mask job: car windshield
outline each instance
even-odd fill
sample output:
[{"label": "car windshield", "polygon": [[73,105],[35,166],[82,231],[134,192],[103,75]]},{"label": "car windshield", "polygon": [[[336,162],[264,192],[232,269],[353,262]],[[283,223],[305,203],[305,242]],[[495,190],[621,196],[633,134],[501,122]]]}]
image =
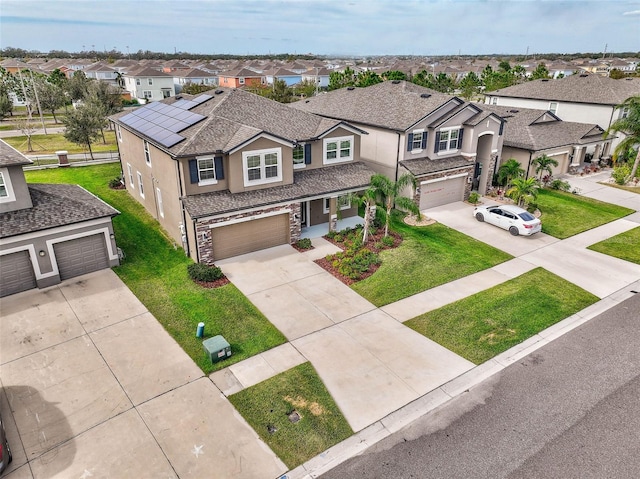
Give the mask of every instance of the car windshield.
[{"label": "car windshield", "polygon": [[518,215],[522,220],[526,221],[530,221],[535,220],[535,216],[534,216],[528,212],[525,211],[518,214]]}]

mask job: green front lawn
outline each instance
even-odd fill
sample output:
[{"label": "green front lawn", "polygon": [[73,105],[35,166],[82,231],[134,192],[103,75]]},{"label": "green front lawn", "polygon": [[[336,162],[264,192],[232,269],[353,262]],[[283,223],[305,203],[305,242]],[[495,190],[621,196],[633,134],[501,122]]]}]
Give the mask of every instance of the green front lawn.
[{"label": "green front lawn", "polygon": [[[108,164],[85,167],[31,171],[25,172],[27,181],[33,183],[77,183],[98,196],[122,213],[113,220],[117,244],[124,251],[126,258],[122,265],[113,269],[180,345],[206,373],[222,368],[283,343],[287,340],[248,300],[232,283],[216,289],[205,289],[193,283],[187,275],[186,266],[192,262],[181,249],[174,249],[163,233],[157,221],[125,190],[113,190],[108,187],[108,181],[120,175],[120,164]],[[222,334],[231,345],[233,354],[230,358],[213,366],[205,356],[201,340],[195,337],[197,325],[201,321],[205,322],[205,337]]]},{"label": "green front lawn", "polygon": [[619,185],[614,183],[598,183],[606,186],[631,192],[638,194],[640,194],[640,186]]},{"label": "green front lawn", "polygon": [[512,258],[512,256],[439,223],[424,227],[413,227],[407,225],[396,215],[391,227],[405,238],[398,248],[382,251],[380,255],[382,263],[379,269],[370,277],[351,286],[362,296],[379,307],[460,278],[494,266]]},{"label": "green front lawn", "polygon": [[474,363],[480,364],[503,352],[561,320],[572,315],[597,301],[597,297],[573,284],[541,268],[537,268],[518,277],[489,289],[414,318],[404,323],[411,328]]},{"label": "green front lawn", "polygon": [[[291,470],[352,435],[352,430],[314,369],[310,363],[303,363],[276,376],[230,396],[229,400],[265,442]],[[289,417],[293,411],[297,412],[300,418],[297,422],[292,422]]]},{"label": "green front lawn", "polygon": [[634,263],[640,264],[640,226],[587,247],[589,249]]},{"label": "green front lawn", "polygon": [[[78,145],[67,141],[62,133],[54,133],[46,135],[32,135],[31,138],[33,151],[28,151],[27,136],[20,136],[3,138],[4,141],[17,150],[28,155],[34,155],[53,154],[57,151],[66,150],[69,154],[88,153],[87,147]],[[117,142],[114,131],[104,130],[106,142],[104,144],[101,138],[91,145],[93,153],[117,151]]]},{"label": "green front lawn", "polygon": [[570,193],[546,189],[541,189],[538,194],[537,203],[539,209],[542,213],[541,219],[543,232],[560,239],[564,239],[577,234],[605,224],[633,213],[631,209]]}]

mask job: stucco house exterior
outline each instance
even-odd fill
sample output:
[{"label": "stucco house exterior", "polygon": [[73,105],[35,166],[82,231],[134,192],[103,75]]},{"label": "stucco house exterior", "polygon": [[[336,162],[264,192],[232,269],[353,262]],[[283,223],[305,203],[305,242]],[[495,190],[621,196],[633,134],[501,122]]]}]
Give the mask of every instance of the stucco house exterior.
[{"label": "stucco house exterior", "polygon": [[253,87],[258,87],[266,85],[266,80],[264,74],[256,72],[247,68],[241,68],[230,71],[220,72],[218,76],[218,86],[230,88]]},{"label": "stucco house exterior", "polygon": [[124,88],[130,93],[132,98],[135,98],[144,102],[158,101],[167,98],[176,96],[173,75],[168,74],[153,68],[144,67],[129,71],[122,75],[124,82]]},{"label": "stucco house exterior", "polygon": [[37,287],[41,288],[53,285],[70,278],[101,269],[119,265],[119,259],[111,221],[119,212],[79,186],[60,184],[27,184],[22,167],[32,162],[0,139],[0,297]]},{"label": "stucco house exterior", "polygon": [[512,158],[518,160],[525,171],[527,177],[536,176],[533,160],[543,155],[553,158],[558,162],[558,166],[553,168],[553,176],[566,173],[572,168],[579,168],[585,160],[587,153],[596,158],[609,155],[615,136],[605,137],[603,128],[594,124],[563,121],[555,115],[548,111],[490,105],[482,105],[484,109],[494,112],[505,120],[504,137],[502,152],[502,162]]},{"label": "stucco house exterior", "polygon": [[414,193],[414,199],[422,210],[467,198],[473,188],[483,195],[491,184],[493,172],[499,159],[502,146],[503,119],[493,112],[484,111],[481,106],[404,81],[393,80],[362,88],[349,87],[325,93],[291,104],[293,108],[314,113],[328,118],[345,121],[367,131],[368,135],[362,138],[362,158],[373,170],[395,179],[407,170],[416,177],[420,186]]},{"label": "stucco house exterior", "polygon": [[[543,79],[527,82],[491,92],[486,93],[485,104],[543,110],[548,110],[565,121],[597,124],[606,130],[614,122],[628,113],[616,107],[630,97],[640,95],[640,78],[629,77],[617,80],[596,74],[582,73],[559,79]],[[612,148],[616,147],[619,141],[625,137],[621,136],[613,141]]]},{"label": "stucco house exterior", "polygon": [[190,84],[204,85],[212,88],[217,85],[218,78],[215,74],[195,68],[192,68],[185,71],[176,71],[172,73],[173,75],[176,94],[181,93],[185,85]]},{"label": "stucco house exterior", "polygon": [[123,173],[127,189],[160,223],[174,242],[196,261],[210,264],[217,260],[278,245],[295,243],[305,228],[324,223],[328,229],[334,227],[339,215],[344,218],[357,215],[357,207],[348,201],[348,195],[367,187],[374,172],[359,160],[362,130],[342,121],[328,119],[300,111],[240,89],[219,88],[197,96],[184,95],[143,106],[130,113],[122,112],[110,118],[115,124]]}]

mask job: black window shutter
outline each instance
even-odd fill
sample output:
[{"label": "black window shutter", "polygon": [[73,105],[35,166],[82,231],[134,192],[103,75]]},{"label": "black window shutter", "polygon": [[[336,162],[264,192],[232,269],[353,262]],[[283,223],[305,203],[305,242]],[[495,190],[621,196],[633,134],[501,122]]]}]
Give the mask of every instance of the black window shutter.
[{"label": "black window shutter", "polygon": [[439,150],[440,135],[440,131],[437,131],[436,133],[435,142],[434,153],[437,153]]},{"label": "black window shutter", "polygon": [[422,137],[422,141],[421,148],[424,149],[426,148],[427,142],[427,136],[428,132],[426,131],[424,131]]},{"label": "black window shutter", "polygon": [[413,137],[414,137],[413,133],[409,133],[408,135],[407,144],[407,151],[411,151],[413,148],[412,143],[413,145]]},{"label": "black window shutter", "polygon": [[464,129],[461,128],[459,131],[458,138],[458,149],[460,149],[462,148],[462,144],[463,136]]},{"label": "black window shutter", "polygon": [[189,167],[190,177],[191,183],[197,183],[199,182],[199,178],[197,160],[193,159],[194,160],[189,160]]},{"label": "black window shutter", "polygon": [[503,133],[504,123],[506,122],[502,121],[500,124],[499,133],[500,137]]},{"label": "black window shutter", "polygon": [[215,175],[217,180],[221,180],[224,179],[223,157],[221,156],[216,156],[215,158],[214,156]]},{"label": "black window shutter", "polygon": [[304,145],[304,162],[307,166],[311,164],[311,145],[312,144],[308,143]]}]

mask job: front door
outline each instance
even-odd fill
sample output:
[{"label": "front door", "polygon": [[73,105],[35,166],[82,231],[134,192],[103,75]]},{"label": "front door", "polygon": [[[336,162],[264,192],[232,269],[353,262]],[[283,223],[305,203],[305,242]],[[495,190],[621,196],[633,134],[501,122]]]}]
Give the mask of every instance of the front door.
[{"label": "front door", "polygon": [[308,221],[308,202],[301,202],[300,204],[301,218],[301,227],[304,228],[309,226]]}]

